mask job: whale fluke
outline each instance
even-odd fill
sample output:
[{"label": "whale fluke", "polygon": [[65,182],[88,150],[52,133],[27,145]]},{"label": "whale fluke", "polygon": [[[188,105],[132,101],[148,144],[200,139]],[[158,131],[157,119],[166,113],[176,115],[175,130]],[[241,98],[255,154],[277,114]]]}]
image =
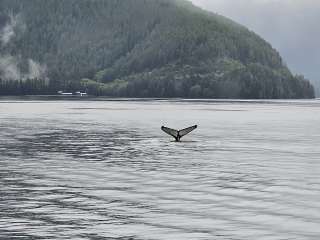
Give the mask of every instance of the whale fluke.
[{"label": "whale fluke", "polygon": [[188,134],[194,130],[199,126],[195,125],[181,130],[177,130],[162,126],[161,128],[162,130],[163,131],[173,137],[174,137],[177,142],[179,142],[183,136],[187,135]]}]

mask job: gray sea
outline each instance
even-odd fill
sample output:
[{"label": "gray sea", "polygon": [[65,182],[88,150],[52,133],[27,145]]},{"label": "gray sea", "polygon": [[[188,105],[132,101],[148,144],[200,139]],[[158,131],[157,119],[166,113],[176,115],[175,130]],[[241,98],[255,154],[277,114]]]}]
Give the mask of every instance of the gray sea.
[{"label": "gray sea", "polygon": [[[289,240],[320,239],[320,100],[292,101],[218,101],[95,99],[69,100],[40,99],[0,99],[0,239],[91,239],[96,240],[105,239],[132,240],[149,239],[182,240],[192,239],[274,240]],[[184,138],[181,143],[177,143],[159,129],[163,125],[177,129],[190,126],[198,123],[199,128]]]}]

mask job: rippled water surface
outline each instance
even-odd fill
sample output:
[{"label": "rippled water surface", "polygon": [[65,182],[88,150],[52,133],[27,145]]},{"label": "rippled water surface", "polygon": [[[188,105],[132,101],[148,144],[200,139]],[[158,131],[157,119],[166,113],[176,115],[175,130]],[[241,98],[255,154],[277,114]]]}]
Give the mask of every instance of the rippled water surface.
[{"label": "rippled water surface", "polygon": [[[0,100],[0,239],[217,239],[298,239],[320,239],[320,101],[235,102],[175,101],[18,101]],[[159,130],[162,125],[177,128],[186,127],[197,123],[200,127],[177,144]]]}]

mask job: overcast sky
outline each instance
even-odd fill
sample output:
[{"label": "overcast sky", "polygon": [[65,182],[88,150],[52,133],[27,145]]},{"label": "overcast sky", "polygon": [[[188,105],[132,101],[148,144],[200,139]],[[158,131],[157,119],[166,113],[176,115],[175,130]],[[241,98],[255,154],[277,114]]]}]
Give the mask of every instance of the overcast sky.
[{"label": "overcast sky", "polygon": [[320,0],[190,0],[195,4],[213,12],[226,16],[246,26],[257,33],[272,44],[281,54],[287,64],[294,73],[301,73],[311,80],[320,82]]}]

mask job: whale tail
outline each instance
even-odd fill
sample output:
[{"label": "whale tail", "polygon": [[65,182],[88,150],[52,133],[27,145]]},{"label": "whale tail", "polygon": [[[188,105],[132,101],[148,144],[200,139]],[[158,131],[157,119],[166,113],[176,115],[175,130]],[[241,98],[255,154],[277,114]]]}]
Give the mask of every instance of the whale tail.
[{"label": "whale tail", "polygon": [[199,126],[195,125],[181,130],[177,130],[162,126],[161,128],[162,130],[163,131],[169,135],[175,138],[176,141],[179,142],[183,136],[187,135],[188,134],[194,130]]}]

